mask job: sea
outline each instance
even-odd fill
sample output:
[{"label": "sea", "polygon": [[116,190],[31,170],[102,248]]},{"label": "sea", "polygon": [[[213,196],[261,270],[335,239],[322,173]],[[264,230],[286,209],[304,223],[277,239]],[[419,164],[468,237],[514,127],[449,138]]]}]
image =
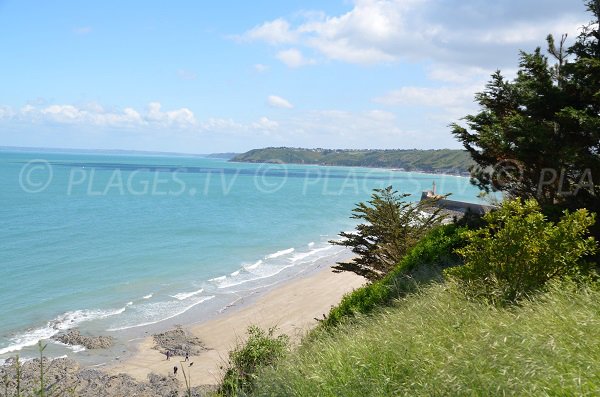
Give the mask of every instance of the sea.
[{"label": "sea", "polygon": [[113,356],[126,354],[128,342],[180,324],[198,323],[222,314],[293,278],[311,273],[352,256],[348,249],[330,244],[340,232],[353,230],[357,221],[349,217],[355,204],[369,199],[373,189],[393,185],[396,190],[411,194],[408,199],[415,200],[435,183],[438,194],[451,193],[454,200],[478,202],[478,190],[464,177],[369,168],[304,165],[238,163],[207,157],[178,155],[47,150],[4,149],[0,150],[0,362],[16,355],[26,359],[38,356],[38,340],[47,345],[44,355],[52,357],[69,356],[93,363],[106,359],[80,346],[67,346],[50,339],[56,334],[74,328],[93,335],[108,335],[116,338],[116,347],[102,354]]}]

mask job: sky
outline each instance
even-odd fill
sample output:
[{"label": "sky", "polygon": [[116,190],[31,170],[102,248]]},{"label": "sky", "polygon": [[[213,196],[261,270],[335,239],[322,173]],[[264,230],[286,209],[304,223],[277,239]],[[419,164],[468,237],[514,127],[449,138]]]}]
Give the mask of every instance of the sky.
[{"label": "sky", "polygon": [[478,109],[472,95],[482,90],[491,73],[499,68],[507,78],[514,77],[518,64],[519,50],[530,51],[545,44],[546,35],[568,33],[571,43],[579,28],[591,19],[582,0],[352,0],[304,1],[288,0],[122,1],[0,0],[0,146],[141,150],[191,153],[238,152],[269,146],[341,148],[432,149],[461,147],[451,134],[449,124]]}]

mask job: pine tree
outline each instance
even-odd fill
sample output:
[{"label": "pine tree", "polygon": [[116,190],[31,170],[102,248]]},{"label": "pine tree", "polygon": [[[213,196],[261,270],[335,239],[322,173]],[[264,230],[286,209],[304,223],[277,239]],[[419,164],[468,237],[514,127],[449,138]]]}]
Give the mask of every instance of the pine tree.
[{"label": "pine tree", "polygon": [[339,262],[334,268],[334,272],[351,271],[372,281],[385,276],[400,260],[413,245],[432,227],[441,223],[444,218],[440,209],[434,203],[442,197],[424,200],[413,204],[404,200],[410,194],[400,194],[392,189],[392,185],[382,189],[375,189],[369,201],[358,203],[353,210],[351,218],[366,221],[356,226],[355,232],[344,232],[338,233],[343,239],[330,241],[332,244],[350,247],[357,256],[350,262]]},{"label": "pine tree", "polygon": [[532,53],[521,52],[517,77],[512,81],[506,81],[499,70],[493,74],[484,91],[475,96],[480,107],[480,113],[465,116],[466,127],[455,123],[451,125],[453,133],[470,153],[478,166],[472,170],[472,182],[487,191],[500,190],[513,197],[535,198],[546,208],[587,208],[593,211],[599,211],[600,181],[600,36],[598,24],[600,17],[600,0],[591,0],[586,3],[588,9],[594,16],[594,20],[582,28],[576,42],[568,50],[564,50],[565,34],[558,45],[550,34],[547,39],[548,51],[554,61],[552,65],[539,48]]}]

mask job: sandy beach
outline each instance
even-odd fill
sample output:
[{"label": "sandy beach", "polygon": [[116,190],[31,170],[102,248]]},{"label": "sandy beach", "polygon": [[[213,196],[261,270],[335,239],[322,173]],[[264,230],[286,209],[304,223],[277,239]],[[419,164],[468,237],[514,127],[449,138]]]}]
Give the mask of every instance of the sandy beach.
[{"label": "sandy beach", "polygon": [[[332,306],[338,303],[344,294],[364,284],[364,278],[348,272],[334,273],[328,267],[316,273],[287,282],[262,296],[250,304],[232,308],[213,319],[203,323],[184,328],[203,342],[207,349],[198,355],[190,357],[189,361],[193,363],[191,367],[186,364],[186,374],[189,370],[192,386],[218,384],[223,372],[221,368],[227,361],[228,353],[244,335],[248,325],[255,324],[265,328],[277,326],[279,332],[289,335],[293,343],[298,341],[305,332],[317,324],[316,318],[322,318]],[[184,358],[174,357],[167,361],[165,355],[152,347],[156,344],[151,336],[141,342],[134,353],[123,361],[104,368],[110,374],[125,373],[141,381],[145,381],[150,373],[163,375],[172,374],[174,365]]]}]

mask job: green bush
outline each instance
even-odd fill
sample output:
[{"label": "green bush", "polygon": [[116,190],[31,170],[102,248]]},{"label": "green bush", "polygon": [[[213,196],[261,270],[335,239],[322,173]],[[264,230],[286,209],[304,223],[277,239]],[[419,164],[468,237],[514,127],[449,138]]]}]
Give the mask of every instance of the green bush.
[{"label": "green bush", "polygon": [[247,330],[247,334],[248,338],[244,344],[239,344],[234,350],[229,353],[229,366],[226,371],[219,392],[223,395],[243,395],[248,393],[252,390],[257,373],[262,368],[272,365],[288,351],[289,339],[287,335],[274,336],[276,328],[270,328],[266,331],[253,324]]},{"label": "green bush", "polygon": [[459,260],[458,256],[454,253],[454,249],[460,246],[461,242],[459,234],[460,227],[450,224],[433,229],[415,245],[386,277],[358,289],[344,296],[339,305],[331,309],[329,315],[322,323],[325,327],[334,326],[343,320],[352,317],[356,314],[366,314],[381,306],[389,304],[396,298],[414,290],[419,282],[436,277],[439,273],[436,269],[457,264]]},{"label": "green bush", "polygon": [[464,231],[460,234],[468,243],[462,248],[456,250],[464,259],[465,265],[445,270],[446,275],[459,281],[469,293],[497,303],[513,302],[542,286],[551,279],[579,273],[583,264],[582,258],[596,251],[596,241],[591,237],[586,237],[589,228],[594,222],[594,215],[583,209],[570,213],[565,211],[561,219],[555,224],[547,220],[536,201],[532,199],[524,202],[517,200],[507,201],[496,211],[488,213],[484,218],[488,225],[478,230]]}]

